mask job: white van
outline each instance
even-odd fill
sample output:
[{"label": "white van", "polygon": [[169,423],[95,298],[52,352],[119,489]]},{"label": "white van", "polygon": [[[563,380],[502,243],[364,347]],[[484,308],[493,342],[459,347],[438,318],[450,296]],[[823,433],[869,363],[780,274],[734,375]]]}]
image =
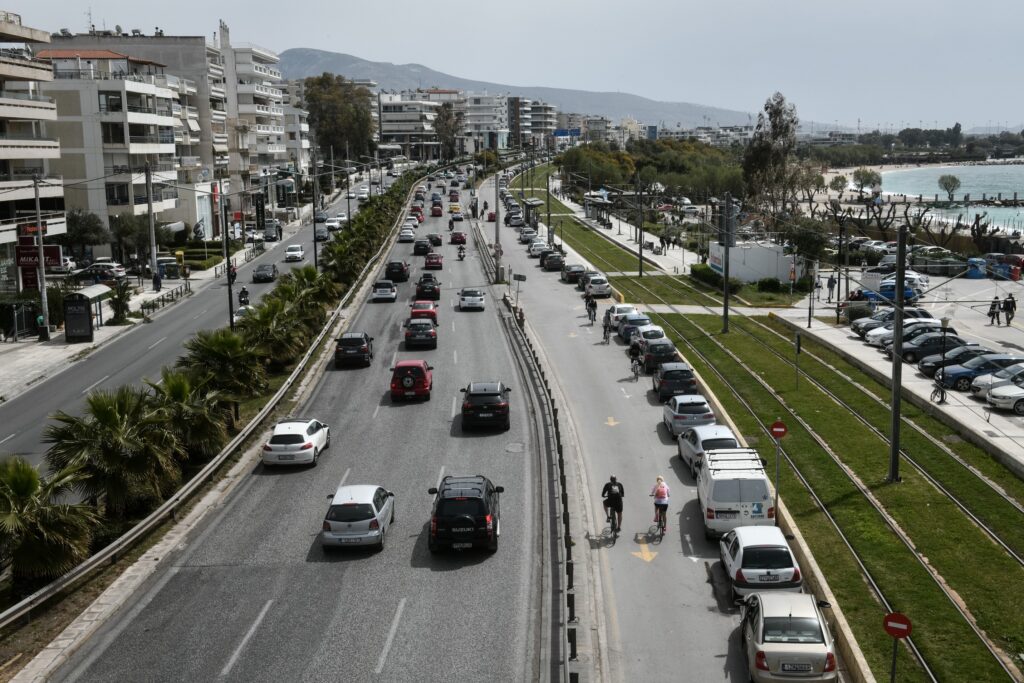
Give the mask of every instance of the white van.
[{"label": "white van", "polygon": [[710,539],[719,537],[737,527],[744,526],[775,525],[775,514],[769,484],[764,468],[765,463],[755,450],[746,448],[716,449],[706,451],[698,479],[698,499],[704,524],[706,537]]}]

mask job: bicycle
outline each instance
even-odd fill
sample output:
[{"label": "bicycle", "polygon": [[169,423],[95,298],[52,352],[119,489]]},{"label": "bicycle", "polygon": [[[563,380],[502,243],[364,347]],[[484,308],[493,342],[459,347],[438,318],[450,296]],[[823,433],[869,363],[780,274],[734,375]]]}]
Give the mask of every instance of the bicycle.
[{"label": "bicycle", "polygon": [[940,382],[936,381],[936,385],[932,392],[930,397],[931,401],[937,403],[942,404],[946,402],[946,391]]},{"label": "bicycle", "polygon": [[595,324],[596,318],[596,309],[592,307],[588,307],[588,318],[591,325]]},{"label": "bicycle", "polygon": [[614,508],[606,503],[604,507],[606,511],[606,519],[610,526],[611,531],[614,536],[617,536],[620,530],[618,523],[618,514]]},{"label": "bicycle", "polygon": [[[663,539],[667,525],[667,504],[663,506],[659,506],[655,503],[655,507],[657,519],[657,528],[659,536],[659,539]],[[652,498],[653,494],[651,494]]]},{"label": "bicycle", "polygon": [[603,327],[603,343],[607,345],[610,343],[610,326],[606,323]]},{"label": "bicycle", "polygon": [[634,377],[634,382],[638,382],[641,371],[641,362],[637,357],[632,359],[631,367]]}]

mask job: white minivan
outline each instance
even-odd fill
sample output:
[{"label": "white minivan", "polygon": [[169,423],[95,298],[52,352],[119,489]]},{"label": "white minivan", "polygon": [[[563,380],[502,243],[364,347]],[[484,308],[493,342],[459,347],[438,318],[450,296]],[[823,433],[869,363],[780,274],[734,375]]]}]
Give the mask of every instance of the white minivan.
[{"label": "white minivan", "polygon": [[775,514],[769,484],[764,468],[765,463],[755,450],[746,448],[707,450],[704,455],[704,461],[698,473],[698,501],[705,528],[705,536],[710,539],[719,537],[737,527],[744,526],[775,525]]}]

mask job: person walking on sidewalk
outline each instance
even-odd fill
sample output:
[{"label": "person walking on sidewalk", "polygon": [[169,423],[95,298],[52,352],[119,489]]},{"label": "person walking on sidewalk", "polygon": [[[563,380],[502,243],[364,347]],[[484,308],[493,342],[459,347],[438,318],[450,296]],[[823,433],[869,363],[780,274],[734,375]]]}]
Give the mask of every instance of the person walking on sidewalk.
[{"label": "person walking on sidewalk", "polygon": [[834,272],[829,277],[827,283],[828,297],[826,302],[831,303],[833,297],[833,293],[837,282]]},{"label": "person walking on sidewalk", "polygon": [[153,274],[152,282],[153,284],[153,291],[157,292],[161,291],[162,281],[159,271],[158,271]]},{"label": "person walking on sidewalk", "polygon": [[1000,326],[1000,311],[1001,305],[998,296],[995,296],[989,307],[988,315],[990,319],[990,325],[995,324],[996,326]]},{"label": "person walking on sidewalk", "polygon": [[1002,301],[1002,311],[1004,315],[1006,326],[1009,327],[1015,314],[1016,306],[1016,302],[1012,294],[1010,294]]}]

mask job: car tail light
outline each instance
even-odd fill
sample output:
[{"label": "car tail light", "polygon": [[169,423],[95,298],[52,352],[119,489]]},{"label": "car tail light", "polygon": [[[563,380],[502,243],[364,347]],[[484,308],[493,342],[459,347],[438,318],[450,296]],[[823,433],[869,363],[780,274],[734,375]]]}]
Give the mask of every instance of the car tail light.
[{"label": "car tail light", "polygon": [[763,651],[757,651],[755,659],[755,667],[759,670],[768,671],[769,669],[766,656]]},{"label": "car tail light", "polygon": [[325,520],[322,526],[322,530],[325,531],[329,532],[333,529],[331,527],[330,522],[329,522]]},{"label": "car tail light", "polygon": [[506,402],[502,402],[495,405],[495,409],[500,412],[507,412],[510,405]]},{"label": "car tail light", "polygon": [[835,655],[831,652],[826,654],[825,666],[824,664],[823,672],[830,672],[835,671],[837,665]]},{"label": "car tail light", "polygon": [[398,382],[393,380],[391,383],[391,389],[394,390],[398,389]]},{"label": "car tail light", "polygon": [[300,450],[307,450],[313,448],[313,446],[312,442],[305,442],[300,448]]},{"label": "car tail light", "polygon": [[737,569],[734,579],[735,583],[745,583],[746,581],[745,577],[743,574],[741,569]]},{"label": "car tail light", "polygon": [[793,583],[801,580],[801,574],[799,568],[795,567],[794,568],[792,578]]},{"label": "car tail light", "polygon": [[432,337],[436,337],[437,335],[436,331],[434,330],[430,330],[430,336]]},{"label": "car tail light", "polygon": [[405,333],[405,337],[409,337],[412,336],[412,332],[408,330]]},{"label": "car tail light", "polygon": [[493,515],[489,514],[485,516],[486,528],[489,536],[493,536],[493,530],[494,532],[493,523]]},{"label": "car tail light", "polygon": [[435,538],[437,534],[437,519],[436,515],[432,515],[430,522],[430,535]]},{"label": "car tail light", "polygon": [[359,351],[364,353],[369,351],[368,346],[364,345],[360,347]]},{"label": "car tail light", "polygon": [[707,412],[709,413],[705,413],[702,417],[706,419],[714,418],[714,414],[711,412]]},{"label": "car tail light", "polygon": [[469,401],[465,401],[462,405],[462,409],[463,411],[472,409],[472,405]]},{"label": "car tail light", "polygon": [[774,519],[775,517],[775,509],[772,505],[768,508],[768,512],[767,515],[768,519]]},{"label": "car tail light", "polygon": [[379,524],[378,520],[375,518],[369,522],[369,529],[373,530],[375,529],[379,529]]},{"label": "car tail light", "polygon": [[264,444],[263,449],[265,451],[271,451],[274,449],[273,448],[269,443],[265,443],[267,444]]},{"label": "car tail light", "polygon": [[711,508],[707,508],[706,511],[706,519],[712,520],[715,519],[715,510]]}]

